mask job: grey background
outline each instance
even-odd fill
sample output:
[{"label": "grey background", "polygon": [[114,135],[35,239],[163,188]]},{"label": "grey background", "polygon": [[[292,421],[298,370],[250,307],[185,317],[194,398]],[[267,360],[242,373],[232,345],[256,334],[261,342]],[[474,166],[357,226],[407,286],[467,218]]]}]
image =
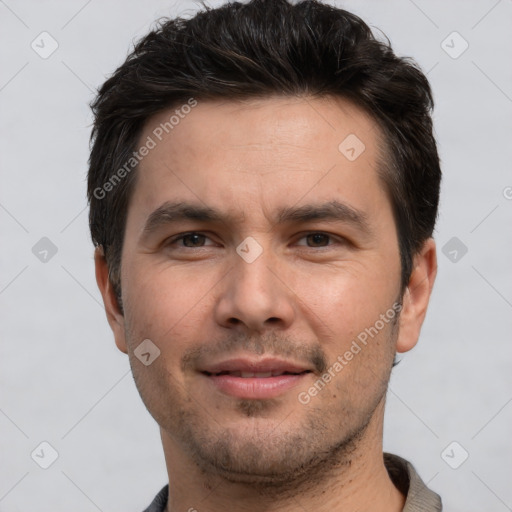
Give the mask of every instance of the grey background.
[{"label": "grey background", "polygon": [[[141,511],[168,480],[157,425],[146,411],[135,388],[126,356],[116,349],[94,280],[92,249],[88,231],[85,185],[91,117],[88,106],[94,91],[125,58],[133,41],[145,34],[158,16],[189,13],[197,4],[193,2],[97,0],[45,1],[0,0],[0,151],[1,171],[0,204],[1,245],[0,258],[0,511]],[[419,346],[405,356],[391,379],[385,425],[385,449],[409,458],[429,485],[443,496],[446,511],[512,511],[512,447],[510,439],[512,416],[511,328],[512,324],[512,175],[511,170],[512,136],[512,0],[476,1],[374,0],[338,2],[387,34],[398,54],[413,56],[429,76],[436,98],[435,122],[444,174],[441,208],[436,235],[439,249],[439,274]],[[30,46],[46,30],[60,45],[52,55],[43,60]],[[38,446],[45,440],[59,453],[56,461],[46,470],[37,465],[50,462],[50,450]],[[44,253],[48,238],[58,251]],[[467,50],[455,59],[465,43],[454,30],[470,45]]]}]

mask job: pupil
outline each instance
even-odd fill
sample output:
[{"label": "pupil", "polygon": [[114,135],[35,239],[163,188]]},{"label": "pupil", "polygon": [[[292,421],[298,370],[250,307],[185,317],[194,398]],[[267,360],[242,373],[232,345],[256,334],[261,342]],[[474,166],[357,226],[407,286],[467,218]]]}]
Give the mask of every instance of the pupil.
[{"label": "pupil", "polygon": [[[200,245],[200,243],[204,237],[203,235],[197,234],[190,234],[185,236],[183,240],[186,246],[195,246]],[[187,239],[190,242],[192,243],[187,243]]]},{"label": "pupil", "polygon": [[325,245],[326,240],[327,236],[324,234],[319,233],[315,234],[309,235],[310,239],[311,242],[312,240],[313,245]]}]

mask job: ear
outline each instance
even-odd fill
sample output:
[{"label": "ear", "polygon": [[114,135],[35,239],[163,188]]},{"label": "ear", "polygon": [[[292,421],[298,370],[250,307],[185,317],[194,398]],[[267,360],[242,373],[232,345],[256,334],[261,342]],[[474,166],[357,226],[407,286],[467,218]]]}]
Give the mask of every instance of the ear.
[{"label": "ear", "polygon": [[408,285],[404,293],[402,310],[400,314],[399,327],[399,331],[396,348],[397,352],[406,352],[412,349],[416,345],[426,313],[433,286],[437,272],[437,263],[436,246],[434,241],[431,237],[424,244],[420,252],[415,255],[413,261],[413,268]]},{"label": "ear", "polygon": [[96,281],[102,295],[107,318],[114,335],[116,345],[120,351],[127,353],[124,324],[124,317],[120,310],[115,293],[109,278],[108,266],[102,247],[97,247],[94,253]]}]

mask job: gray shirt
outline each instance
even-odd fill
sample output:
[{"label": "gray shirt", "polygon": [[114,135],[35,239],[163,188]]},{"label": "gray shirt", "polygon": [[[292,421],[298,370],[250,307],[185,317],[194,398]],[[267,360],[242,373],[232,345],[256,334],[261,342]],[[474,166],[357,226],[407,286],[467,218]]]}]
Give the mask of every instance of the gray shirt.
[{"label": "gray shirt", "polygon": [[[442,512],[442,507],[441,498],[434,492],[427,488],[412,465],[404,459],[395,455],[384,453],[384,462],[391,479],[396,487],[407,497],[403,512]],[[168,485],[162,488],[149,507],[142,512],[164,512],[167,504],[168,496]]]}]

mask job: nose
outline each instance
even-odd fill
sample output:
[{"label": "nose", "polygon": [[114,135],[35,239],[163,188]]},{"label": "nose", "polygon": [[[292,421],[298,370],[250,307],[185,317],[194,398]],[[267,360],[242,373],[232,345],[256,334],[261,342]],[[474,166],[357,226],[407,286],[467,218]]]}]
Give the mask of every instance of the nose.
[{"label": "nose", "polygon": [[254,331],[260,334],[270,329],[284,330],[291,326],[295,315],[294,302],[294,292],[286,285],[286,280],[275,259],[265,250],[256,260],[249,263],[237,255],[232,269],[225,277],[215,308],[215,317],[218,324],[224,327]]}]

